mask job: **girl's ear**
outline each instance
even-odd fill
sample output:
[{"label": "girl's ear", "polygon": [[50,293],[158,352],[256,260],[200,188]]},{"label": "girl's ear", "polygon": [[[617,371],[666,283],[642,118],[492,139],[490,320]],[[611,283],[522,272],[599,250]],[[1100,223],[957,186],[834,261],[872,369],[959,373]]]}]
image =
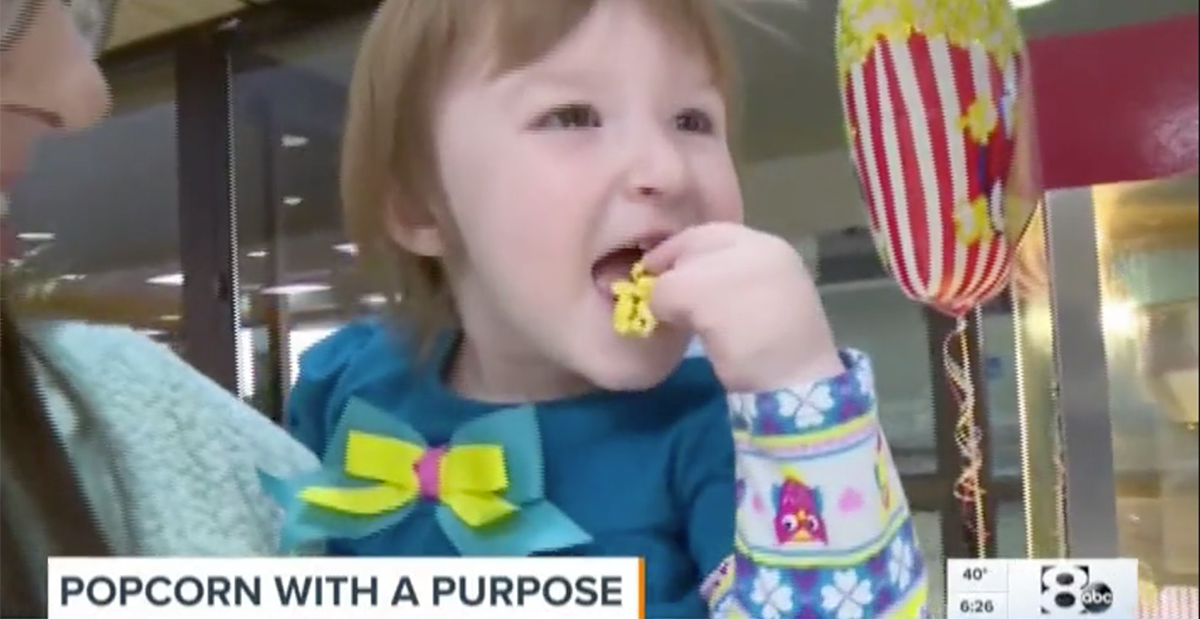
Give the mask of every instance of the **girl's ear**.
[{"label": "girl's ear", "polygon": [[440,225],[435,216],[426,209],[412,208],[409,203],[397,196],[389,200],[385,211],[384,220],[387,236],[394,242],[409,252],[420,256],[435,257],[444,256],[446,249],[445,239]]}]

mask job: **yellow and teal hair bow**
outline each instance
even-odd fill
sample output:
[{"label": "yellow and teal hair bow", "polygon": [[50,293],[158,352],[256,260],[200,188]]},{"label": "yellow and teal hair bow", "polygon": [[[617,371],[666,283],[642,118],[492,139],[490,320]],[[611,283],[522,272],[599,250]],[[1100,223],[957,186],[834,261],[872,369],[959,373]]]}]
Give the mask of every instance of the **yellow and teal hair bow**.
[{"label": "yellow and teal hair bow", "polygon": [[321,469],[292,479],[281,479],[259,472],[265,490],[283,507],[285,514],[282,542],[285,552],[315,540],[364,538],[398,523],[410,516],[418,501],[434,501],[438,525],[461,554],[479,556],[522,556],[590,543],[591,537],[545,497],[541,440],[535,412],[531,405],[504,409],[463,424],[445,446],[431,447],[413,427],[359,399],[350,400],[333,437]]}]

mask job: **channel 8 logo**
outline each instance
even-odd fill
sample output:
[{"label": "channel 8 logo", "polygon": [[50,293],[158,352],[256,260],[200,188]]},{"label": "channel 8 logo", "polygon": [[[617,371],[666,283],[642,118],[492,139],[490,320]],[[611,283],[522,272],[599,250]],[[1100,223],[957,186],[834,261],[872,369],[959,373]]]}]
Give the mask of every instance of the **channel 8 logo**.
[{"label": "channel 8 logo", "polygon": [[1062,564],[1042,566],[1041,571],[1041,609],[1044,616],[1066,617],[1084,615],[1098,615],[1106,613],[1114,604],[1114,595],[1110,585],[1094,576],[1091,567],[1082,565]]}]

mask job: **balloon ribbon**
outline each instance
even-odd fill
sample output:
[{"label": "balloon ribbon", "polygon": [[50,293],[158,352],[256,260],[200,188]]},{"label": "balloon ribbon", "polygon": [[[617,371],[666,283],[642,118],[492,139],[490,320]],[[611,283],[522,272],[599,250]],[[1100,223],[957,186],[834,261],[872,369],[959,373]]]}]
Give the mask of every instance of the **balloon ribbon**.
[{"label": "balloon ribbon", "polygon": [[986,558],[988,536],[983,505],[984,490],[980,479],[983,466],[982,432],[976,417],[976,394],[970,371],[970,358],[968,348],[968,320],[966,316],[958,316],[954,329],[947,335],[943,343],[943,356],[944,368],[958,407],[958,414],[955,426],[955,443],[964,462],[956,482],[954,494],[968,517],[968,527],[973,534],[977,553],[980,558]]}]

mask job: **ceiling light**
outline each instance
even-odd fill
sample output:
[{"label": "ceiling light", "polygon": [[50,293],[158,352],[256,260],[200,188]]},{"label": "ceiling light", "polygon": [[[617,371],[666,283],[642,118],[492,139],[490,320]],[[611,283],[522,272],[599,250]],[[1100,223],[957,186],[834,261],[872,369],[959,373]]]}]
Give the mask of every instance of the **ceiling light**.
[{"label": "ceiling light", "polygon": [[84,279],[85,275],[69,273],[58,276],[58,279],[62,281],[78,281]]},{"label": "ceiling light", "polygon": [[277,295],[295,295],[326,291],[332,289],[328,284],[314,283],[301,283],[299,284],[294,284],[277,286],[264,288],[261,290],[262,294]]},{"label": "ceiling light", "polygon": [[54,233],[46,232],[22,232],[17,234],[17,238],[29,242],[45,242],[53,240],[57,237]]},{"label": "ceiling light", "polygon": [[1010,0],[1011,5],[1016,9],[1019,10],[1031,8],[1048,3],[1051,0]]},{"label": "ceiling light", "polygon": [[298,196],[287,196],[283,198],[284,204],[288,206],[295,206],[300,204],[304,200]]},{"label": "ceiling light", "polygon": [[333,245],[334,250],[344,254],[353,256],[358,254],[358,249],[356,244],[352,243],[341,243],[343,244]]},{"label": "ceiling light", "polygon": [[252,258],[263,258],[267,256],[268,252],[264,250],[258,250],[252,251],[247,253],[247,257]]},{"label": "ceiling light", "polygon": [[179,286],[183,285],[184,277],[182,273],[173,273],[169,274],[165,274],[153,277],[146,280],[148,284],[167,286]]},{"label": "ceiling light", "polygon": [[283,136],[282,141],[282,145],[287,148],[301,147],[307,145],[308,141],[307,137],[288,134]]},{"label": "ceiling light", "polygon": [[154,329],[139,329],[138,332],[148,337],[158,337],[165,336],[166,332],[162,330]]},{"label": "ceiling light", "polygon": [[380,306],[386,304],[387,300],[386,295],[376,293],[364,295],[360,300],[365,304],[371,306]]},{"label": "ceiling light", "polygon": [[168,315],[163,315],[158,318],[161,320],[167,322],[176,322],[180,320],[180,316],[173,314],[166,314]]}]

